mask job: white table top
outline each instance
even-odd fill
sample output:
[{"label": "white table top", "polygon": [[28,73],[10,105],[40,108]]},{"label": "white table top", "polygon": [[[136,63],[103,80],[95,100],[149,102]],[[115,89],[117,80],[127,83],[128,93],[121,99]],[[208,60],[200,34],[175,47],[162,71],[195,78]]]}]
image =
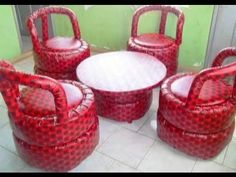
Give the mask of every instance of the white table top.
[{"label": "white table top", "polygon": [[76,71],[78,80],[92,88],[99,90],[116,92],[131,91],[143,89],[156,86],[165,78],[166,74],[166,68],[164,64],[154,57],[150,55],[142,53],[137,52],[123,51],[119,51],[115,52],[110,52],[94,55],[86,59],[79,64]]}]

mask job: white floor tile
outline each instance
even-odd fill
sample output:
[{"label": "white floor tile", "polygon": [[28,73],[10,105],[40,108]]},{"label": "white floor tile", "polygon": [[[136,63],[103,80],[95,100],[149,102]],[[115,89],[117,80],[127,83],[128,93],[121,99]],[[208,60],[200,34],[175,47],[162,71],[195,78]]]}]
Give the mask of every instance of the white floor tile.
[{"label": "white floor tile", "polygon": [[228,148],[228,146],[226,146],[218,156],[213,159],[211,159],[215,162],[220,163],[218,164],[223,164],[224,159]]},{"label": "white floor tile", "polygon": [[122,128],[113,135],[110,137],[108,139],[103,145],[98,148],[98,151],[103,153],[116,159],[121,162],[126,164],[132,167],[136,168],[139,163],[149,149],[152,144],[153,144],[154,140],[150,138],[144,136],[133,132],[124,128]]},{"label": "white floor tile", "polygon": [[108,171],[110,168],[114,160],[98,152],[94,151],[88,158],[81,162],[77,167],[70,171],[73,172],[87,172],[104,171]]},{"label": "white floor tile", "polygon": [[25,164],[19,157],[12,153],[8,151],[1,147],[0,148],[0,161],[1,163],[0,168],[0,172],[16,172],[20,170],[24,167]]},{"label": "white floor tile", "polygon": [[231,169],[218,164],[212,161],[197,161],[197,162],[194,167],[192,172],[232,172],[235,171]]},{"label": "white floor tile", "polygon": [[161,142],[160,141],[156,141],[150,149],[150,150],[138,167],[139,170],[149,172],[175,172],[173,171],[181,172],[179,171],[186,172],[190,172],[192,169],[196,161],[196,159],[188,156],[178,151],[177,151]]},{"label": "white floor tile", "polygon": [[[9,150],[14,153],[17,153],[16,150],[12,134],[12,130],[10,126],[10,124],[5,125],[2,129],[1,127],[0,131],[0,147],[1,146]],[[1,136],[1,135],[5,135],[3,136]]]},{"label": "white floor tile", "polygon": [[26,59],[18,62],[14,64],[14,67],[17,69],[15,70],[27,72],[33,71],[34,63],[33,57],[30,57]]},{"label": "white floor tile", "polygon": [[112,165],[110,169],[108,170],[111,172],[139,172],[137,170],[128,166],[117,161],[115,161]]},{"label": "white floor tile", "polygon": [[155,139],[157,138],[157,132],[156,128],[157,128],[156,116],[156,112],[153,112],[152,115],[145,123],[138,132],[139,133],[152,138]]},{"label": "white floor tile", "polygon": [[120,129],[121,127],[112,123],[106,119],[102,117],[99,117],[99,122],[100,136],[99,143],[97,147],[95,148],[97,148],[105,142],[109,136],[110,136]]},{"label": "white floor tile", "polygon": [[7,107],[3,98],[1,94],[0,95],[0,106],[5,107],[3,108],[7,108]]},{"label": "white floor tile", "polygon": [[9,122],[8,112],[6,108],[2,106],[0,106],[0,129]]},{"label": "white floor tile", "polygon": [[23,169],[19,170],[19,172],[32,173],[30,172],[35,173],[44,173],[48,172],[43,170],[27,165],[29,164],[25,164],[25,166]]},{"label": "white floor tile", "polygon": [[134,120],[132,123],[124,122],[120,124],[122,127],[135,131],[138,131],[144,124],[147,120],[148,119],[151,117],[152,112],[150,111],[148,111],[143,117],[137,120]]},{"label": "white floor tile", "polygon": [[148,111],[144,116],[139,119],[132,121],[132,123],[118,121],[106,118],[103,119],[105,119],[111,123],[119,126],[122,127],[126,128],[130,130],[135,131],[139,130],[147,119],[149,119],[152,113],[151,111]]},{"label": "white floor tile", "polygon": [[236,148],[236,139],[233,139],[229,145],[228,149],[226,153],[225,159],[223,164],[228,167],[232,168],[236,170],[236,150],[235,152]]},{"label": "white floor tile", "polygon": [[[234,131],[233,137],[236,138],[236,127]],[[236,126],[236,121],[235,122],[235,128]],[[236,116],[235,119],[236,120]]]}]

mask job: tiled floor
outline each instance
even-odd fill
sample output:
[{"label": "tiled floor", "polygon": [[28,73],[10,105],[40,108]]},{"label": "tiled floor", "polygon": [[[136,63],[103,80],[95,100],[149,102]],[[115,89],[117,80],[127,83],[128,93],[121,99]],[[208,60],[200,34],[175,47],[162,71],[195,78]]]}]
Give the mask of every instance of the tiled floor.
[{"label": "tiled floor", "polygon": [[[156,112],[158,105],[158,89],[154,89],[153,102],[151,107],[147,114],[142,118],[136,121],[131,124],[118,122],[110,120],[100,117],[100,142],[95,151],[85,160],[70,172],[92,172],[96,171],[113,172],[171,172],[175,171],[188,172],[236,172],[236,133],[234,133],[234,138],[228,146],[214,159],[205,161],[188,156],[172,148],[161,141],[156,134]],[[0,99],[0,162],[5,162],[0,164],[0,172],[14,172],[18,171],[23,172],[42,172],[44,171],[29,166],[20,159],[15,149],[11,133],[11,129],[9,123],[6,106],[1,96]],[[16,63],[15,67],[20,70],[32,73],[33,63],[32,58]]]}]

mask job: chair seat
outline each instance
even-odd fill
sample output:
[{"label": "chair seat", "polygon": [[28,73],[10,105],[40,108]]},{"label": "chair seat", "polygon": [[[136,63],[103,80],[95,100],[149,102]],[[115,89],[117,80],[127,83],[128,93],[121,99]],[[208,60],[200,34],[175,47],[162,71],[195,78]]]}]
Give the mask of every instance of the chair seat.
[{"label": "chair seat", "polygon": [[165,48],[170,46],[175,43],[174,39],[171,38],[167,36],[161,34],[151,33],[146,33],[148,34],[143,34],[138,36],[134,38],[134,41],[135,43],[145,47],[158,48]]},{"label": "chair seat", "polygon": [[80,40],[74,38],[64,37],[56,37],[52,38],[46,41],[44,45],[45,48],[53,50],[75,50],[81,47],[82,44]]},{"label": "chair seat", "polygon": [[[232,93],[232,87],[224,82],[222,81],[217,81],[209,80],[205,82],[200,92],[198,99],[196,99],[196,104],[207,104],[209,105],[222,103],[230,97]],[[185,102],[187,98],[191,85],[195,76],[196,75],[189,75],[176,79],[171,85],[171,90],[174,95],[182,101]]]},{"label": "chair seat", "polygon": [[[42,116],[51,115],[56,113],[54,99],[53,95],[48,91],[41,89],[39,89],[29,88],[28,87],[21,90],[21,96],[19,100],[20,106],[23,112],[26,114],[33,116]],[[76,87],[70,84],[65,83],[61,83],[66,95],[68,110],[69,110],[76,107],[81,103],[83,96],[81,91]]]}]

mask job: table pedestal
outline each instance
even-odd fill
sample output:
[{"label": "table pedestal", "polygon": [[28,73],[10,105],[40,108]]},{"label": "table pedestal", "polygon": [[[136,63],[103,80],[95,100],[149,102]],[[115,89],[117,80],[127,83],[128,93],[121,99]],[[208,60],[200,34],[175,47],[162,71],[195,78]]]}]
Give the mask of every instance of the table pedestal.
[{"label": "table pedestal", "polygon": [[93,91],[95,95],[96,106],[98,115],[99,115],[106,118],[113,119],[119,121],[126,121],[130,123],[132,123],[132,121],[140,118],[143,117],[150,107],[152,100],[152,90],[139,91],[131,94],[129,93],[106,93],[94,90]]}]

